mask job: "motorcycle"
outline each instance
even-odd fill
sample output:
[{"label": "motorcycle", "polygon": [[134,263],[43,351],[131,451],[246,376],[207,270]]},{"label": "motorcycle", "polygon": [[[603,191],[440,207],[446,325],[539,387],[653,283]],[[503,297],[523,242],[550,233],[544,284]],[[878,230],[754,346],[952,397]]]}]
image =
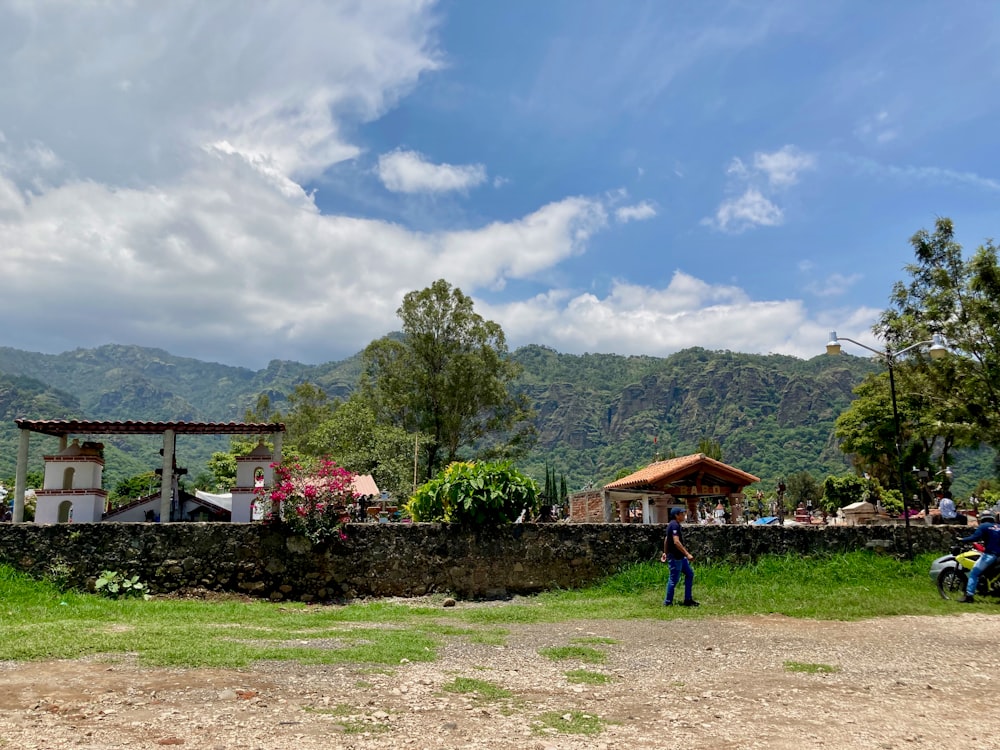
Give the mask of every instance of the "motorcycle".
[{"label": "motorcycle", "polygon": [[[950,554],[936,559],[932,564],[932,578],[935,578],[938,591],[941,597],[947,600],[957,600],[964,596],[969,573],[986,548],[981,543],[976,542],[963,552],[961,543],[955,545],[950,549]],[[980,575],[976,595],[1000,595],[1000,559]]]}]

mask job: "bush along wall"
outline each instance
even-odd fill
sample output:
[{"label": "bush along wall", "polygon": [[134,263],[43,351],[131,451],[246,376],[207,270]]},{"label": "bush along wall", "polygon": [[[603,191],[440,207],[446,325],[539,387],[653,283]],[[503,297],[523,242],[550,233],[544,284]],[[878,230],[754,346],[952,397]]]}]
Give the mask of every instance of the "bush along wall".
[{"label": "bush along wall", "polygon": [[[607,524],[515,524],[480,530],[445,524],[346,524],[344,540],[338,537],[316,544],[268,525],[199,523],[157,524],[102,523],[41,526],[0,524],[0,561],[38,577],[51,576],[77,588],[92,588],[102,570],[137,576],[154,593],[210,591],[239,593],[272,600],[335,601],[359,597],[406,596],[446,593],[462,598],[493,598],[587,585],[632,563],[658,559],[666,526]],[[686,541],[700,562],[744,562],[765,554],[812,554],[863,549],[872,542],[896,555],[906,552],[903,527],[798,527],[686,526]],[[952,527],[912,526],[913,552],[946,552],[955,534]]]}]

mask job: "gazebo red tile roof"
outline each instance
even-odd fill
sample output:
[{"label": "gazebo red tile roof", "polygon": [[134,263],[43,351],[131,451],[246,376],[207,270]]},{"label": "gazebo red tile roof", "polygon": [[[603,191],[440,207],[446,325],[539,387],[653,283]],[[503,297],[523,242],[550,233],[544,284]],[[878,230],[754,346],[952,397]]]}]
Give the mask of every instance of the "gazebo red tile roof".
[{"label": "gazebo red tile roof", "polygon": [[654,488],[662,490],[672,483],[688,478],[695,474],[702,474],[704,484],[729,484],[743,487],[761,481],[758,477],[700,453],[657,462],[604,486],[604,490],[622,490],[644,488]]}]

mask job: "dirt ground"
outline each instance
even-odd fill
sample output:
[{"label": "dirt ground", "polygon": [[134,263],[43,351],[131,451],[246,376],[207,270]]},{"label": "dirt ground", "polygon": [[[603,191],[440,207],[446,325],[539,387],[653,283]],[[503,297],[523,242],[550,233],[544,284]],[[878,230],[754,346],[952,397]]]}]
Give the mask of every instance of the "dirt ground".
[{"label": "dirt ground", "polygon": [[[900,617],[848,623],[807,621],[776,617],[694,620],[681,611],[676,618],[659,621],[593,621],[511,627],[504,646],[476,644],[461,636],[448,636],[436,662],[403,663],[391,669],[351,666],[264,665],[249,670],[149,669],[126,661],[95,659],[41,663],[0,663],[0,748],[150,748],[173,746],[211,750],[309,750],[313,748],[479,748],[735,749],[1000,747],[996,718],[1000,613],[996,605],[979,604],[952,617]],[[552,660],[539,655],[540,648],[586,644],[607,654],[602,664]],[[510,691],[510,696],[487,700],[443,689],[459,677],[484,680]],[[561,732],[559,720],[602,721],[600,733],[591,736]],[[600,685],[571,684],[565,673],[575,668],[604,673],[611,680]],[[793,671],[789,663],[821,665],[816,673]]]}]

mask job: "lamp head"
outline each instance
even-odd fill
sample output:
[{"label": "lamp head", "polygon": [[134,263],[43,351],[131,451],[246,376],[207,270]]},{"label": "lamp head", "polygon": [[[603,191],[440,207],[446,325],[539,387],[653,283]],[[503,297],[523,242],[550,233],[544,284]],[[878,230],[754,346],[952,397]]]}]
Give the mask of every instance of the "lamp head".
[{"label": "lamp head", "polygon": [[829,336],[830,337],[826,345],[826,350],[828,355],[836,355],[841,353],[841,345],[839,344],[837,335],[835,331],[831,331]]},{"label": "lamp head", "polygon": [[931,358],[936,360],[943,358],[948,355],[949,351],[944,338],[940,333],[934,333],[932,339],[932,344],[928,351]]}]

